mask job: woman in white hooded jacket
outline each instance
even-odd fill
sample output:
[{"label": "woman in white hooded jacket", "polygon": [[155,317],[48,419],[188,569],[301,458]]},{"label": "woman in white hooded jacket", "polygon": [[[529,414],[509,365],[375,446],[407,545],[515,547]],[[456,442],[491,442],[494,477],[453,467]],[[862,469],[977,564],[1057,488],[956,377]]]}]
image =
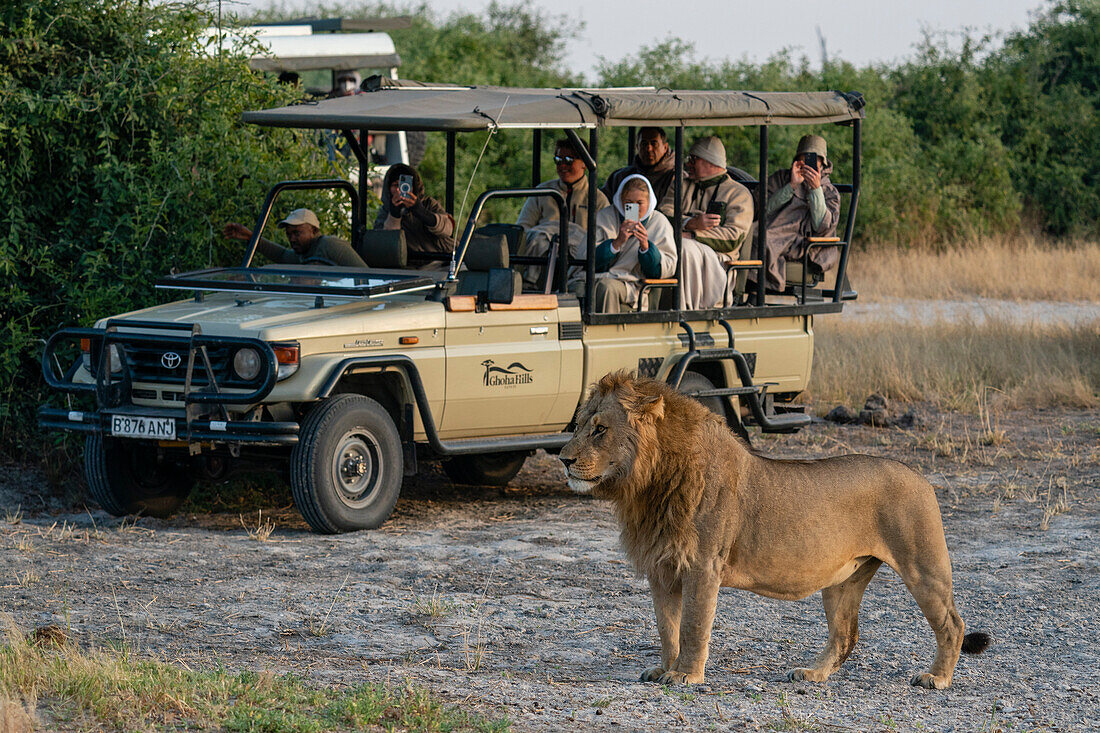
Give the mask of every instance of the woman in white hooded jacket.
[{"label": "woman in white hooded jacket", "polygon": [[[643,176],[635,174],[624,179],[612,199],[612,205],[597,212],[595,235],[596,248],[595,259],[596,280],[593,295],[594,311],[612,313],[633,310],[636,306],[643,278],[674,278],[677,267],[677,255],[672,226],[664,215],[656,209],[657,201],[649,181]],[[626,220],[624,213],[624,203],[639,203],[638,221]],[[583,281],[574,284],[575,291],[582,294],[585,286]],[[583,258],[587,253],[582,251],[577,254]]]}]

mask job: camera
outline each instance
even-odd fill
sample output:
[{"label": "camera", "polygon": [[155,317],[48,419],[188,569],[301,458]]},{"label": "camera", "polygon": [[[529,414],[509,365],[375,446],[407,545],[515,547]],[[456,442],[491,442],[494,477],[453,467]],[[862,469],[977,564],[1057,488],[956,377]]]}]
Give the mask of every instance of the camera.
[{"label": "camera", "polygon": [[819,164],[820,158],[818,154],[810,152],[812,153],[805,153],[802,158],[804,165],[814,168],[815,170],[819,169]]},{"label": "camera", "polygon": [[623,206],[625,219],[631,221],[638,221],[640,217],[640,205],[637,203],[624,203]]},{"label": "camera", "polygon": [[398,178],[398,190],[402,197],[406,197],[411,196],[413,187],[413,177],[409,175],[400,175]]}]

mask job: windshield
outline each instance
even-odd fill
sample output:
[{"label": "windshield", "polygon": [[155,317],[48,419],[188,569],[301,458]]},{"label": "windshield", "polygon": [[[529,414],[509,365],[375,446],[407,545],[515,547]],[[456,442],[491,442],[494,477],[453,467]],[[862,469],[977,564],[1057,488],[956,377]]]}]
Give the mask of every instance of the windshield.
[{"label": "windshield", "polygon": [[207,290],[237,292],[280,292],[313,295],[343,295],[365,297],[376,297],[390,294],[423,290],[433,287],[436,281],[418,273],[378,271],[366,272],[352,268],[329,267],[321,268],[284,266],[277,268],[218,268],[167,276],[158,280],[157,287],[163,289]]}]

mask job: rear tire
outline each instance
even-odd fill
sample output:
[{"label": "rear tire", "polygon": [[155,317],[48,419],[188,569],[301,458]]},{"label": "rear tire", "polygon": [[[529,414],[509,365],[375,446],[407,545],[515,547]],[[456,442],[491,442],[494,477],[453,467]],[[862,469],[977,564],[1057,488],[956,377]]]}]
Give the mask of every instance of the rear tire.
[{"label": "rear tire", "polygon": [[[709,396],[705,397],[692,397],[721,418],[730,426],[734,433],[744,441],[747,445],[751,445],[748,433],[741,421],[739,412],[735,410],[729,411],[724,399],[718,396]],[[681,393],[714,389],[714,384],[706,377],[696,372],[689,372],[684,374],[678,389]]]},{"label": "rear tire", "polygon": [[444,470],[453,482],[462,484],[492,486],[505,486],[521,470],[531,451],[511,451],[511,452],[457,456],[443,461],[442,465]]},{"label": "rear tire", "polygon": [[403,457],[400,436],[388,412],[377,402],[361,395],[341,394],[327,400],[314,408],[306,417],[301,426],[298,443],[290,454],[290,481],[295,504],[315,532],[327,534],[377,528],[388,518],[398,498],[403,478]]},{"label": "rear tire", "polygon": [[161,518],[169,517],[183,504],[194,485],[194,477],[187,467],[170,462],[155,448],[143,443],[116,439],[92,433],[86,438],[84,460],[85,475],[90,495],[104,510],[117,517],[137,514]]}]

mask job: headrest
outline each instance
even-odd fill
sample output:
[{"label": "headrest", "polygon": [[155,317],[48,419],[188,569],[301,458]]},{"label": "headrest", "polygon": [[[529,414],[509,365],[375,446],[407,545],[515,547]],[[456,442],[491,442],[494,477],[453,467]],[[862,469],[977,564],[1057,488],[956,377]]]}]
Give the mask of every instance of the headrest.
[{"label": "headrest", "polygon": [[475,271],[487,271],[492,268],[509,268],[509,253],[507,239],[502,233],[494,236],[472,234],[463,261],[467,269]]},{"label": "headrest", "polygon": [[505,223],[491,223],[479,227],[473,231],[476,234],[490,236],[494,236],[503,234],[506,237],[510,254],[514,255],[523,241],[525,232],[523,227],[517,224]]},{"label": "headrest", "polygon": [[356,251],[367,265],[372,268],[401,269],[407,268],[407,248],[404,231],[400,229],[392,230],[379,229],[364,231]]}]

